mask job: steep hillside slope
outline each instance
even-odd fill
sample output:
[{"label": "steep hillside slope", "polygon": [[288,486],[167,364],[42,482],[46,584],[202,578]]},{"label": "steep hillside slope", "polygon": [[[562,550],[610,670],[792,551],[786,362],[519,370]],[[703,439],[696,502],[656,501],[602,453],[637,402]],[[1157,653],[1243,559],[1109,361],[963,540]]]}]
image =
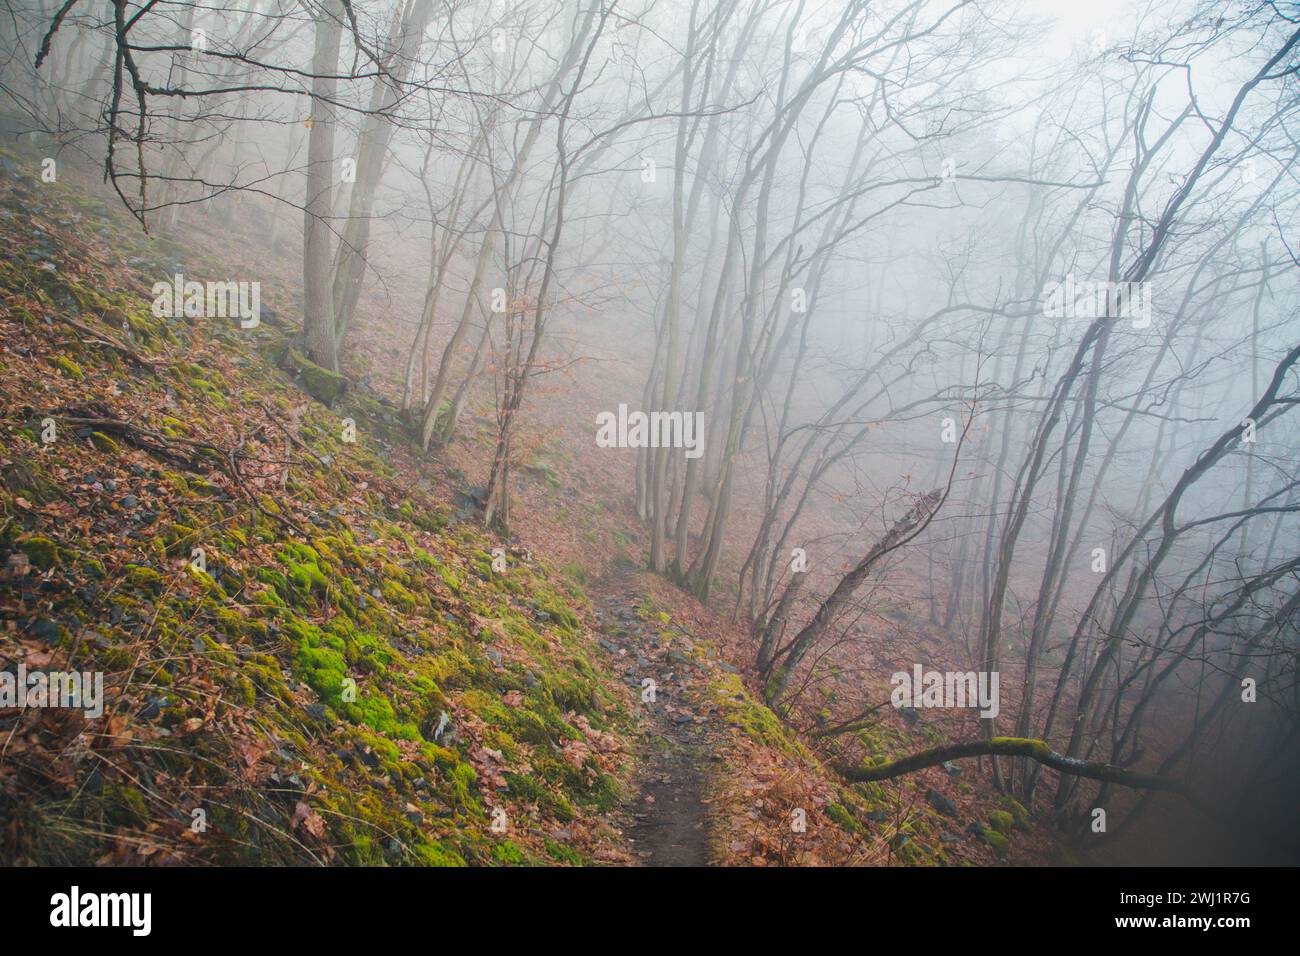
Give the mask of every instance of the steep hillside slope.
[{"label": "steep hillside slope", "polygon": [[[627,766],[630,694],[598,662],[602,653],[581,621],[584,595],[524,552],[503,549],[429,496],[410,470],[392,462],[397,420],[376,397],[352,391],[329,408],[309,399],[266,358],[286,351],[273,325],[244,332],[234,320],[155,319],[147,282],[115,265],[104,247],[134,241],[141,270],[168,274],[185,250],[137,236],[101,203],[21,174],[22,154],[8,155],[1,198],[0,447],[3,582],[0,658],[7,669],[103,671],[105,698],[100,718],[67,709],[0,710],[0,858],[12,863],[120,862],[573,863],[627,858],[619,834],[600,819],[616,805]],[[323,396],[343,383],[304,365],[298,383]]]}]

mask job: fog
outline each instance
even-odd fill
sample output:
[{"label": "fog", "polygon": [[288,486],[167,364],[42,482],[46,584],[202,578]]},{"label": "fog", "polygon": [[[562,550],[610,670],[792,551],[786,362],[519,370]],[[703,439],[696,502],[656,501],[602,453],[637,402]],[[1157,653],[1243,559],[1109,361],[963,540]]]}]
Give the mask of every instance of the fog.
[{"label": "fog", "polygon": [[[293,270],[185,275],[194,281],[253,282],[304,360],[371,386],[404,413],[410,443],[435,462],[455,448],[470,458],[485,526],[527,538],[515,488],[546,415],[562,417],[580,455],[626,463],[615,488],[589,484],[580,494],[619,503],[644,532],[633,560],[743,623],[752,637],[745,675],[777,713],[837,759],[863,756],[856,735],[889,692],[890,674],[914,667],[1001,674],[999,713],[957,715],[934,743],[984,741],[980,773],[1067,832],[1093,834],[1100,852],[1131,861],[1144,834],[1159,859],[1293,861],[1298,757],[1297,612],[1300,608],[1299,251],[1300,24],[1294,6],[1254,2],[960,2],[956,0],[453,0],[265,0],[91,4],[5,0],[0,49],[4,135],[96,172],[142,234],[233,236]],[[1033,759],[1006,738],[1045,740],[1056,762]],[[1094,808],[1111,808],[1107,831],[1096,833]],[[1217,849],[1186,853],[1208,831]]]}]

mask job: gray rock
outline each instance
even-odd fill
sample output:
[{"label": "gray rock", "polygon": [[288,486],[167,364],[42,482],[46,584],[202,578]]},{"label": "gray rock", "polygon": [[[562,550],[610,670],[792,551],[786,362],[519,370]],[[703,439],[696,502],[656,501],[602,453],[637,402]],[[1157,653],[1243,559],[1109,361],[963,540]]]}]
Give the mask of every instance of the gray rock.
[{"label": "gray rock", "polygon": [[54,622],[45,618],[40,618],[32,622],[29,627],[30,633],[35,637],[48,643],[52,643],[58,640],[58,629]]},{"label": "gray rock", "polygon": [[958,811],[956,806],[948,797],[937,791],[932,788],[927,791],[926,798],[931,807],[943,814],[949,816],[956,816]]}]

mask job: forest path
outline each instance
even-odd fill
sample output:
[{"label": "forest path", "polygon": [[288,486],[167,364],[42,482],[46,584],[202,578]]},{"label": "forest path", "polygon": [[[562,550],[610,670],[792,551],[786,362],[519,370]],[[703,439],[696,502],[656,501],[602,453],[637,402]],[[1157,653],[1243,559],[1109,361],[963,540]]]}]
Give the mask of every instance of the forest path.
[{"label": "forest path", "polygon": [[[693,643],[685,631],[638,614],[642,599],[629,572],[615,570],[592,590],[602,647],[614,657],[623,679],[637,694],[640,722],[638,765],[633,778],[637,793],[624,808],[624,830],[635,856],[647,866],[706,866],[710,863],[708,797],[709,766],[724,732],[715,707],[708,702],[707,685],[713,663],[693,656]],[[642,681],[654,680],[654,702],[645,701]]]}]

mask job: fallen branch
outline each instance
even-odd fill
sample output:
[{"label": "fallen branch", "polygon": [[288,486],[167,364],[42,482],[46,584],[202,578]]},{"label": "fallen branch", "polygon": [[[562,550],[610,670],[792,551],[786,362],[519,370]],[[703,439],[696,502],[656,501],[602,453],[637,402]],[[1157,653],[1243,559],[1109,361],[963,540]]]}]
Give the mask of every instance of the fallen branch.
[{"label": "fallen branch", "polygon": [[159,367],[167,367],[177,364],[173,361],[150,359],[121,340],[103,330],[94,328],[70,317],[54,311],[49,317],[65,324],[87,337],[82,344],[98,344],[108,346],[121,354],[140,367],[155,373]]},{"label": "fallen branch", "polygon": [[96,403],[86,406],[67,406],[49,413],[66,425],[91,428],[110,436],[119,438],[164,461],[181,466],[192,472],[201,474],[205,469],[193,455],[186,455],[174,446],[181,445],[194,449],[195,453],[205,452],[217,459],[213,464],[223,470],[223,450],[211,443],[177,437],[169,437],[111,415]]},{"label": "fallen branch", "polygon": [[969,741],[943,745],[882,764],[840,768],[841,775],[854,782],[866,782],[883,780],[935,766],[947,761],[970,757],[991,755],[1030,758],[1060,772],[1130,787],[1165,791],[1191,798],[1187,785],[1181,781],[1166,777],[1136,772],[1105,763],[1084,761],[1055,752],[1042,740],[1027,738],[995,737],[990,740]]}]

